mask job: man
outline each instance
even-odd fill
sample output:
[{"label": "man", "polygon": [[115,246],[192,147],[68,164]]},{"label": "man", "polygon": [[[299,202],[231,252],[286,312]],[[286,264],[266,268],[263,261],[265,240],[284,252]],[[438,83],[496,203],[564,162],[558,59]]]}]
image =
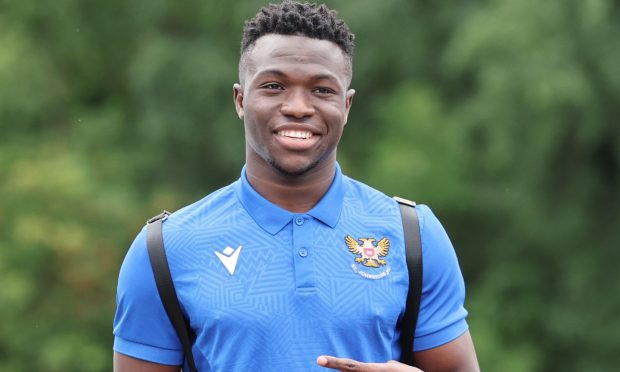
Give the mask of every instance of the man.
[{"label": "man", "polygon": [[[196,335],[193,351],[199,371],[299,371],[333,369],[349,371],[472,371],[479,370],[465,317],[463,282],[454,251],[440,223],[426,206],[418,206],[424,261],[423,293],[415,342],[416,368],[392,361],[400,356],[398,320],[404,309],[408,283],[402,223],[397,203],[383,194],[343,175],[336,161],[337,149],[355,93],[351,85],[353,37],[346,24],[325,6],[286,2],[266,7],[245,25],[239,69],[239,83],[234,85],[234,101],[239,118],[244,122],[246,142],[246,164],[238,181],[169,216],[163,230],[167,256],[179,299]],[[131,246],[120,272],[114,328],[114,371],[178,371],[183,360],[183,351],[158,296],[150,266],[143,229]]]}]

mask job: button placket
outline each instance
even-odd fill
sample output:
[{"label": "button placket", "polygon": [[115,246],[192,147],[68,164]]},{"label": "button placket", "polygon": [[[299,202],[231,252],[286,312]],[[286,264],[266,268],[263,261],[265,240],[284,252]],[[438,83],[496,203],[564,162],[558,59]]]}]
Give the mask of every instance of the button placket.
[{"label": "button placket", "polygon": [[297,215],[293,217],[293,246],[296,284],[296,288],[304,290],[311,289],[315,287],[314,271],[312,254],[313,236],[313,224],[312,218],[304,215]]}]

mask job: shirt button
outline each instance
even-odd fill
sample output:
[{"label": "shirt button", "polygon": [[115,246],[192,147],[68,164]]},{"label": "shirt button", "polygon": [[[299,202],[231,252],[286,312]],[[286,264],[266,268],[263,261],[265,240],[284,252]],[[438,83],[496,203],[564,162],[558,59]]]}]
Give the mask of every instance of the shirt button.
[{"label": "shirt button", "polygon": [[304,248],[300,248],[298,252],[301,257],[306,257],[308,255],[308,251]]},{"label": "shirt button", "polygon": [[304,218],[300,216],[299,216],[295,218],[295,223],[299,226],[303,225],[304,223]]}]

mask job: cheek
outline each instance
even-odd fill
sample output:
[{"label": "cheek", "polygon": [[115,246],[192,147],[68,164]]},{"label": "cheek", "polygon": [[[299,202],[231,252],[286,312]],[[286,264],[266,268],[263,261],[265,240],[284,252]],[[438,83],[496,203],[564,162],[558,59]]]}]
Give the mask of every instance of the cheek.
[{"label": "cheek", "polygon": [[343,105],[333,105],[324,108],[323,113],[325,119],[328,123],[331,130],[342,132],[342,130],[345,124],[346,115],[346,111]]},{"label": "cheek", "polygon": [[253,98],[247,106],[246,104],[245,112],[245,116],[251,119],[252,123],[256,125],[263,126],[268,124],[277,111],[278,107],[277,103],[272,100],[262,97],[258,96]]},{"label": "cheek", "polygon": [[271,133],[269,127],[271,116],[268,110],[261,110],[251,106],[246,106],[246,109],[244,119],[244,124],[246,140],[254,147],[265,145],[266,142],[271,140]]}]

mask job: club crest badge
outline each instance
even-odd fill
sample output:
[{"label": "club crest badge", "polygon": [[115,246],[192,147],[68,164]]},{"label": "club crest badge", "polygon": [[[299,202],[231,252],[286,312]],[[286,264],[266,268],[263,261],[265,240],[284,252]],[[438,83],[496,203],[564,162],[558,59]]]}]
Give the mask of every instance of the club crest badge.
[{"label": "club crest badge", "polygon": [[[355,255],[356,255],[355,262],[367,268],[381,268],[382,266],[386,266],[387,262],[383,258],[388,255],[390,246],[390,240],[384,237],[375,244],[376,239],[372,238],[363,238],[355,239],[349,235],[346,235],[344,239],[349,251]],[[364,277],[370,279],[379,279],[388,275],[390,271],[389,267],[380,273],[370,273],[363,271],[356,265],[352,263],[352,268],[355,272]]]}]

